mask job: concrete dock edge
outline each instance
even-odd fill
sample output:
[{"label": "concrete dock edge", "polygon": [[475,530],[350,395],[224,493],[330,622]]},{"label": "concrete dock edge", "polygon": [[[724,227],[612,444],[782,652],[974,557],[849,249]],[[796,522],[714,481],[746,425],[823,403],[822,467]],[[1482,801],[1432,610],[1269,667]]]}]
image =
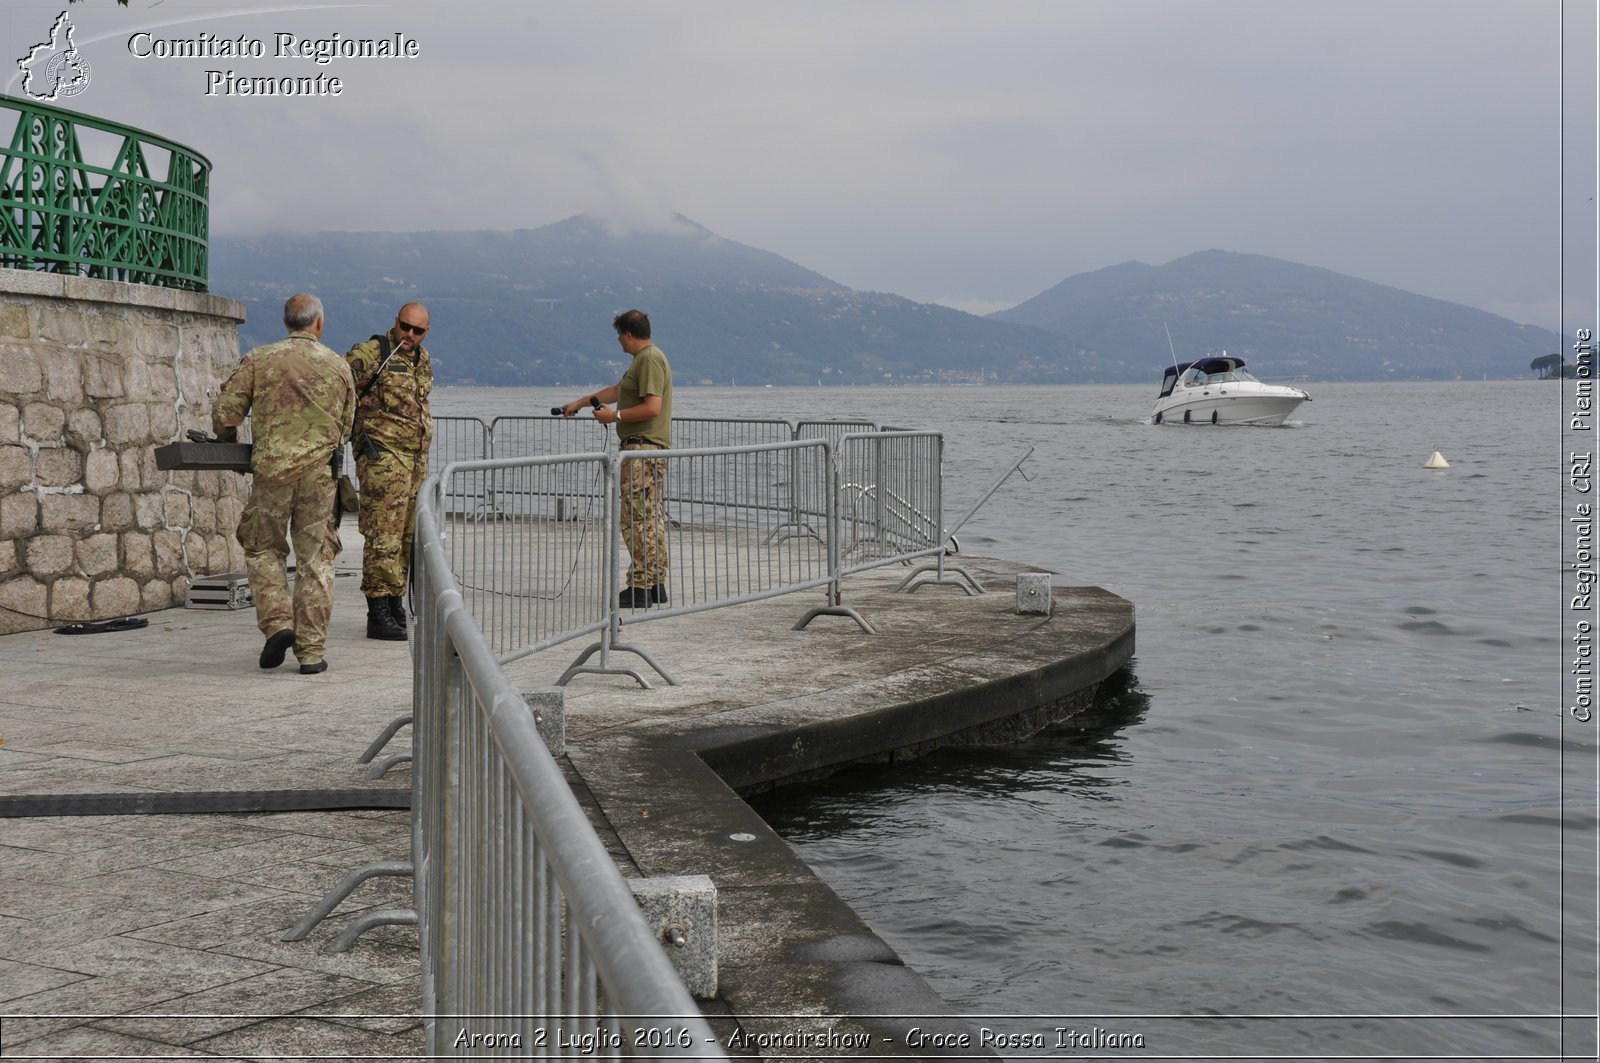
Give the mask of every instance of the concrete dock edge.
[{"label": "concrete dock edge", "polygon": [[[906,1041],[909,1027],[952,1034],[969,1032],[933,989],[768,827],[743,796],[864,764],[915,758],[940,747],[1013,742],[1088,708],[1097,686],[1129,661],[1134,651],[1133,605],[1097,587],[1054,588],[1054,616],[1019,616],[1012,591],[1018,565],[967,557],[996,592],[970,598],[951,588],[896,595],[887,579],[856,589],[850,598],[880,632],[875,637],[844,633],[780,635],[781,626],[746,617],[742,627],[788,646],[767,647],[764,679],[743,678],[756,688],[694,715],[653,716],[682,695],[612,687],[579,715],[589,720],[610,718],[612,725],[568,742],[567,758],[599,817],[622,850],[620,863],[644,875],[707,874],[716,884],[719,902],[721,993],[703,1009],[717,1031],[738,1047],[803,1043],[815,1057],[867,1054],[921,1056],[942,1054]],[[829,686],[791,684],[794,669],[816,671],[816,660],[847,663],[856,678],[832,675]],[[676,637],[649,641],[666,661],[690,644]]]},{"label": "concrete dock edge", "polygon": [[[625,877],[709,876],[717,893],[719,993],[702,1008],[735,1054],[932,1056],[940,1051],[906,1043],[908,1026],[957,1035],[966,1029],[938,994],[758,816],[746,795],[856,765],[920,756],[940,746],[1012,741],[1087,707],[1096,685],[1127,663],[1135,649],[1133,605],[1096,587],[1053,587],[1050,615],[1020,615],[1013,590],[1019,564],[964,557],[992,592],[972,597],[949,585],[896,594],[899,566],[853,575],[845,595],[878,629],[868,636],[847,618],[822,618],[800,632],[792,624],[815,600],[802,593],[720,610],[626,625],[624,634],[671,668],[680,683],[646,690],[624,676],[584,676],[562,690],[568,753],[558,762]],[[9,1054],[64,1058],[206,1054],[227,1058],[338,1057],[417,1058],[421,1053],[416,929],[385,926],[337,956],[322,948],[364,913],[409,904],[409,881],[388,877],[365,884],[302,942],[280,937],[354,866],[409,855],[409,814],[382,810],[219,815],[117,815],[0,819],[0,1046]],[[0,661],[0,795],[159,794],[204,791],[397,789],[408,786],[408,767],[371,781],[356,757],[411,699],[408,645],[365,640],[358,582],[360,538],[347,528],[325,674],[257,667],[261,638],[251,611],[158,610],[144,629],[70,638],[36,631],[5,636]],[[507,666],[519,689],[549,687],[577,651],[569,644]]]}]

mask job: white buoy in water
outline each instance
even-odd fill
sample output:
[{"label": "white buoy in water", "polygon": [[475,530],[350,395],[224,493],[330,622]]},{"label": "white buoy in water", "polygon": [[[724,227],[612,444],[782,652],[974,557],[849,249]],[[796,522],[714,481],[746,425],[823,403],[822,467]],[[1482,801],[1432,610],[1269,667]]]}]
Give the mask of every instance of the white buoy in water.
[{"label": "white buoy in water", "polygon": [[1440,452],[1436,450],[1426,462],[1424,467],[1427,469],[1446,469],[1450,467]]}]

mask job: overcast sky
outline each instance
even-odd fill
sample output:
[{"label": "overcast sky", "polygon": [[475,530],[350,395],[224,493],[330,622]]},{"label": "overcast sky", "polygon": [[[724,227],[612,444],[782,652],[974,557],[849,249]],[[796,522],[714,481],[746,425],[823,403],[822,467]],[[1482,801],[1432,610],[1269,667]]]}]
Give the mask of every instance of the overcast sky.
[{"label": "overcast sky", "polygon": [[[202,152],[213,162],[212,232],[528,228],[589,211],[631,226],[661,226],[677,211],[725,237],[772,251],[847,285],[983,312],[1011,306],[1075,274],[1134,259],[1156,264],[1211,247],[1312,264],[1552,328],[1594,323],[1595,8],[1582,0],[658,0],[389,0],[360,4],[79,0],[6,0],[0,23],[11,68],[67,9],[92,80],[62,106],[157,132]],[[410,38],[421,54],[412,59],[274,59],[277,33],[304,38]],[[245,77],[339,77],[341,94],[278,99],[207,93],[209,70]],[[136,56],[162,42],[194,42],[203,35],[261,41],[265,58]],[[1566,322],[1560,314],[1566,232]]]}]

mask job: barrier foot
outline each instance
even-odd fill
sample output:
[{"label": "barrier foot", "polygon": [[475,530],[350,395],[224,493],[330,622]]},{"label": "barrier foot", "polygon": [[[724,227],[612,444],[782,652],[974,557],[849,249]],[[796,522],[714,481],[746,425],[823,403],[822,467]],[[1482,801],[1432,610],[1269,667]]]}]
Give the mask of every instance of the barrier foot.
[{"label": "barrier foot", "polygon": [[[599,642],[584,650],[572,665],[568,667],[554,685],[564,687],[571,679],[580,674],[624,675],[633,678],[643,689],[655,689],[638,670],[609,665],[608,653],[613,649],[632,653],[640,657],[669,685],[677,685],[675,680],[644,650],[636,646],[620,644],[608,648]],[[600,665],[589,666],[584,663],[597,652],[601,654]]]},{"label": "barrier foot", "polygon": [[[895,589],[896,592],[904,591],[913,592],[923,586],[933,584],[954,585],[959,587],[969,596],[985,593],[984,589],[974,576],[959,567],[946,570],[941,566],[921,566],[906,576]],[[915,582],[918,577],[928,573],[937,573],[936,577],[919,583]],[[948,576],[959,575],[965,579],[965,583]]]},{"label": "barrier foot", "polygon": [[629,644],[617,644],[612,649],[633,653],[644,661],[669,685],[677,685],[676,680],[643,648]]},{"label": "barrier foot", "polygon": [[323,951],[330,954],[348,952],[354,945],[359,936],[368,930],[378,926],[393,925],[418,925],[418,913],[413,909],[392,909],[368,913],[356,919],[335,939],[326,946]]},{"label": "barrier foot", "polygon": [[410,713],[396,718],[388,724],[384,730],[363,753],[358,759],[358,763],[369,763],[398,732],[401,728],[411,723],[414,719]]},{"label": "barrier foot", "polygon": [[810,538],[819,542],[823,541],[822,537],[810,524],[790,522],[779,526],[767,535],[763,541],[763,545],[780,544],[792,538]]},{"label": "barrier foot", "polygon": [[556,682],[556,687],[564,686],[573,678],[581,674],[624,675],[632,678],[644,689],[654,689],[651,683],[637,670],[617,667],[595,666],[581,666],[573,665]]},{"label": "barrier foot", "polygon": [[791,630],[803,630],[814,618],[824,615],[849,617],[854,620],[866,634],[875,635],[876,631],[855,608],[839,605],[815,607],[807,611]]},{"label": "barrier foot", "polygon": [[386,774],[388,770],[402,763],[412,762],[414,754],[408,753],[391,755],[370,768],[367,774],[367,779],[377,779]]},{"label": "barrier foot", "polygon": [[414,876],[414,864],[410,861],[381,861],[363,865],[349,872],[341,882],[326,894],[322,900],[296,924],[280,936],[280,941],[301,941],[363,882],[370,878],[384,876]]}]

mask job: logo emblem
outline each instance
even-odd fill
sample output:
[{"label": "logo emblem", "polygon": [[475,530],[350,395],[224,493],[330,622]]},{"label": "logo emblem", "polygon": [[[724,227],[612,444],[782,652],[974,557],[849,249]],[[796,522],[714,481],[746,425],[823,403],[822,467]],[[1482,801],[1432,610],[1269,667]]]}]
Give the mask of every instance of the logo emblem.
[{"label": "logo emblem", "polygon": [[52,27],[49,40],[34,46],[17,63],[24,76],[21,87],[24,94],[35,100],[52,101],[77,95],[89,86],[90,66],[73,44],[74,27],[67,12],[63,11]]}]

